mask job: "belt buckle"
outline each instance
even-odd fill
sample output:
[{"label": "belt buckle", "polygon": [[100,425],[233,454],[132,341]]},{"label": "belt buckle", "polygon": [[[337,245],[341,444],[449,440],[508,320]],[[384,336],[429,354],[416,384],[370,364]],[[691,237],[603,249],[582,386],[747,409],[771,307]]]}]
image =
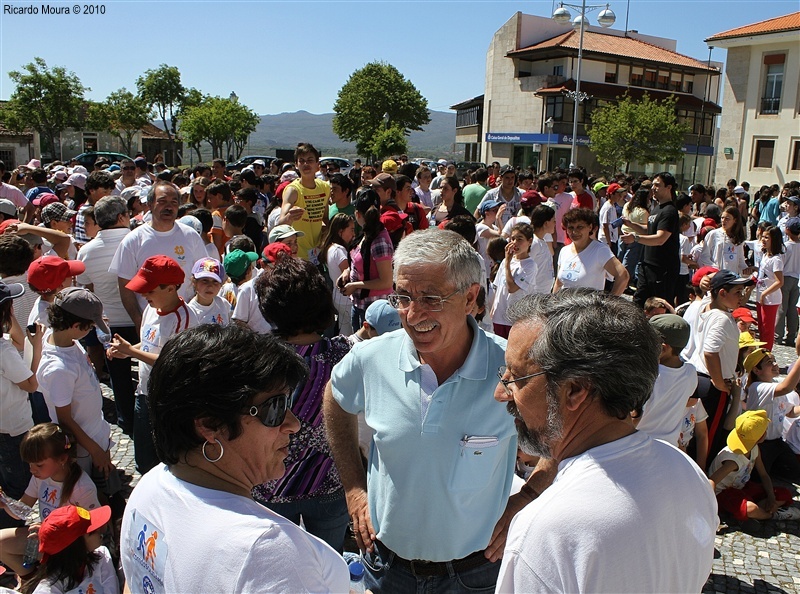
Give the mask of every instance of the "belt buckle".
[{"label": "belt buckle", "polygon": [[[432,562],[430,561],[416,559],[418,560],[411,560],[409,561],[411,572],[414,576],[418,576],[417,571],[417,565],[420,565],[419,570],[423,571],[428,568],[429,568]],[[423,578],[425,575],[423,573]]]}]

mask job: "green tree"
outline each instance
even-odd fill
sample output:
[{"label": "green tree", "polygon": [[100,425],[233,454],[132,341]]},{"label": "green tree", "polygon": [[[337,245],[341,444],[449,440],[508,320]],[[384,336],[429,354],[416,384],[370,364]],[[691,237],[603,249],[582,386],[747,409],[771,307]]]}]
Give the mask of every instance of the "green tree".
[{"label": "green tree", "polygon": [[108,132],[119,139],[123,146],[124,152],[129,155],[134,155],[133,141],[135,136],[150,120],[150,108],[142,98],[123,88],[113,92],[101,103],[93,103],[89,109],[89,121],[92,128]]},{"label": "green tree", "polygon": [[212,159],[231,153],[236,159],[241,155],[249,135],[253,132],[260,121],[259,116],[244,105],[233,99],[207,96],[197,105],[186,108],[180,127],[181,134],[186,141],[197,153],[198,159],[202,159],[200,148],[201,142],[206,142],[212,147]]},{"label": "green tree", "polygon": [[356,143],[357,153],[366,156],[372,156],[378,135],[386,136],[385,115],[393,127],[399,129],[405,137],[412,131],[422,130],[422,126],[430,121],[426,100],[411,82],[406,79],[394,66],[381,62],[372,62],[353,73],[339,91],[334,107],[333,130],[343,141]]},{"label": "green tree", "polygon": [[69,128],[80,128],[84,115],[84,92],[90,90],[82,85],[78,77],[72,72],[67,72],[65,68],[58,66],[49,69],[42,58],[36,57],[33,62],[26,65],[19,71],[11,71],[8,76],[17,86],[3,109],[2,117],[6,126],[15,131],[22,131],[27,128],[32,128],[40,134],[50,155],[54,158],[60,157],[56,140],[63,131]]},{"label": "green tree", "polygon": [[[137,79],[136,83],[139,95],[161,120],[170,143],[172,162],[175,162],[175,150],[174,137],[178,128],[177,115],[186,96],[186,88],[182,85],[180,72],[177,67],[162,64],[156,69],[150,69]],[[167,123],[168,117],[170,121],[169,127]]]},{"label": "green tree", "polygon": [[378,131],[373,138],[371,153],[380,159],[392,155],[406,153],[408,152],[408,142],[403,130],[399,127],[395,125],[390,125],[389,127]]},{"label": "green tree", "polygon": [[686,134],[691,131],[687,124],[678,122],[676,111],[677,98],[673,94],[661,101],[652,100],[646,92],[639,101],[635,101],[626,93],[618,102],[595,110],[591,117],[592,124],[587,131],[591,141],[591,149],[600,163],[607,165],[616,170],[625,163],[626,170],[630,162],[635,161],[639,163],[661,163],[681,158]]}]

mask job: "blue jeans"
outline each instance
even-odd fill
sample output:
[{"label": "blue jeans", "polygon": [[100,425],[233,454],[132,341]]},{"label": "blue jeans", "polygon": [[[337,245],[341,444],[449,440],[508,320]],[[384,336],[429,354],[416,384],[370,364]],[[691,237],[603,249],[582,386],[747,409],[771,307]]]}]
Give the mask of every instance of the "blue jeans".
[{"label": "blue jeans", "polygon": [[345,497],[343,495],[339,498],[321,502],[317,499],[301,500],[289,503],[264,503],[265,506],[286,518],[299,525],[301,518],[306,531],[324,541],[341,554],[343,550],[344,540],[349,518]]},{"label": "blue jeans", "polygon": [[363,563],[366,569],[364,581],[365,586],[375,594],[400,592],[426,594],[434,592],[438,594],[486,592],[494,593],[501,562],[492,563],[487,560],[484,564],[469,570],[457,572],[450,567],[449,575],[426,577],[417,577],[404,568],[393,564],[396,555],[376,540],[374,552],[363,555]]},{"label": "blue jeans", "polygon": [[[7,495],[14,499],[19,499],[24,493],[30,480],[29,465],[20,458],[20,444],[26,433],[14,437],[0,432],[0,486]],[[4,510],[0,510],[0,528],[6,528],[22,526],[26,522],[11,517]]]},{"label": "blue jeans", "polygon": [[[38,391],[29,394],[29,400],[32,411],[32,419],[35,424],[47,423],[51,421],[48,408],[42,393]],[[57,419],[52,421],[57,423]]]},{"label": "blue jeans", "polygon": [[143,475],[159,463],[159,461],[153,439],[152,428],[149,417],[149,412],[147,404],[147,395],[136,393],[133,424],[134,457],[136,468],[139,473]]},{"label": "blue jeans", "polygon": [[351,312],[351,323],[353,330],[353,332],[357,332],[362,326],[365,319],[365,314],[366,308],[360,308],[353,305]]},{"label": "blue jeans", "polygon": [[638,242],[629,244],[625,244],[620,237],[618,241],[618,246],[617,259],[621,262],[628,272],[630,278],[629,285],[634,286],[637,272],[637,265],[641,257],[642,245]]}]

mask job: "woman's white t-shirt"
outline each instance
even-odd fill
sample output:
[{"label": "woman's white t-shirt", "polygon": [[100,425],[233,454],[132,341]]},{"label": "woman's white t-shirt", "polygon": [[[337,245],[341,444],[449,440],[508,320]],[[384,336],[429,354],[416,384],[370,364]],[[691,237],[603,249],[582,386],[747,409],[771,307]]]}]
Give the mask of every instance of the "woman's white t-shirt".
[{"label": "woman's white t-shirt", "polygon": [[734,244],[722,228],[711,230],[706,236],[703,242],[703,247],[698,259],[698,263],[700,267],[707,266],[713,266],[720,270],[728,270],[733,272],[738,275],[742,274],[747,265],[744,254],[744,243]]},{"label": "woman's white t-shirt", "polygon": [[584,287],[602,291],[605,286],[605,266],[610,259],[614,257],[608,245],[593,239],[582,252],[577,253],[573,244],[564,247],[560,252],[558,260],[558,278],[564,288],[573,288]]},{"label": "woman's white t-shirt", "polygon": [[552,289],[554,278],[553,256],[550,251],[548,243],[545,239],[540,239],[538,236],[534,235],[530,249],[529,257],[532,259],[536,266],[536,273],[531,293],[550,293]]},{"label": "woman's white t-shirt", "polygon": [[247,497],[195,485],[176,478],[163,463],[144,475],[134,490],[125,509],[120,538],[120,550],[124,572],[132,592],[147,591],[154,594],[177,592],[213,592],[217,594],[248,592],[348,592],[349,574],[343,558],[327,544],[285,518]]}]

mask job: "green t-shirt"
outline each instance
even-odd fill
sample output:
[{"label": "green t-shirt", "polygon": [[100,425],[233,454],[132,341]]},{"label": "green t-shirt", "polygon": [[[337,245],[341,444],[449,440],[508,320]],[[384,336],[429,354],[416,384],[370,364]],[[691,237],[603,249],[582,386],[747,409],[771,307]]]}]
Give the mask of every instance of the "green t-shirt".
[{"label": "green t-shirt", "polygon": [[464,187],[462,193],[463,193],[465,208],[471,213],[473,213],[481,201],[488,190],[488,188],[478,183],[473,183]]}]

